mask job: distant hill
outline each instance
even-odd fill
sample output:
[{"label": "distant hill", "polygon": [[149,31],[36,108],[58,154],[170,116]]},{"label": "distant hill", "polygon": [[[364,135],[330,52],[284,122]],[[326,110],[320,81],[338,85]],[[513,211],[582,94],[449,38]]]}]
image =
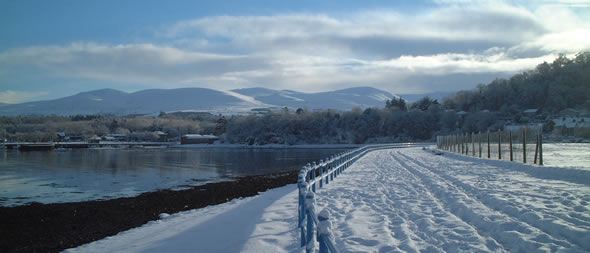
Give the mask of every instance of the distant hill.
[{"label": "distant hill", "polygon": [[275,90],[263,88],[255,88],[237,89],[232,91],[252,97],[258,101],[268,104],[284,107],[316,109],[326,109],[349,110],[355,107],[365,108],[372,107],[383,107],[386,100],[390,99],[395,96],[388,92],[370,87],[357,87],[326,92],[312,93],[305,93],[289,90]]},{"label": "distant hill", "polygon": [[203,88],[153,89],[145,90],[129,93],[112,89],[103,89],[79,93],[75,95],[53,100],[30,102],[18,104],[6,104],[0,105],[0,115],[24,115],[33,114],[46,115],[50,114],[63,115],[88,114],[112,114],[116,115],[139,114],[147,114],[176,111],[203,111],[215,113],[231,114],[249,111],[254,108],[283,107],[317,109],[326,109],[349,110],[355,107],[383,107],[387,99],[391,99],[393,95],[388,92],[368,87],[360,87],[327,92],[313,93],[307,93],[285,90],[280,91],[262,88],[252,88],[229,91],[220,91]]},{"label": "distant hill", "polygon": [[113,114],[117,115],[134,114],[143,114],[156,113],[160,111],[199,110],[205,110],[214,111],[223,108],[228,108],[243,107],[243,108],[260,106],[262,104],[245,101],[235,96],[222,92],[210,89],[200,88],[184,88],[180,89],[156,89],[144,90],[132,93],[128,93],[112,89],[103,89],[80,93],[75,95],[53,100],[33,102],[18,104],[8,105],[0,107],[0,114],[5,115],[32,114],[49,114],[64,115],[87,114]]}]

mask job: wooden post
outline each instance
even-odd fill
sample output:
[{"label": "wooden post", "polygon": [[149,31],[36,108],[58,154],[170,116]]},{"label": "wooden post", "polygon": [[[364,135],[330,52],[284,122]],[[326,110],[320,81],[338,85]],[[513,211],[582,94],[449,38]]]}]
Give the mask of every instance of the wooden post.
[{"label": "wooden post", "polygon": [[488,129],[487,136],[487,158],[490,159],[490,133]]},{"label": "wooden post", "polygon": [[526,163],[526,128],[523,128],[522,133],[523,152],[523,163]]},{"label": "wooden post", "polygon": [[509,131],[509,147],[510,157],[510,161],[513,161],[513,147],[512,143],[513,145],[512,135],[512,131]]},{"label": "wooden post", "polygon": [[459,135],[460,149],[460,154],[463,154],[464,150],[464,142],[463,135],[461,134]]},{"label": "wooden post", "polygon": [[[312,179],[313,181],[316,177],[316,166],[315,162],[312,162],[311,169]],[[316,192],[316,184],[317,183],[313,182],[312,187],[312,191],[315,192]]]},{"label": "wooden post", "polygon": [[538,134],[536,137],[536,141],[535,150],[533,162],[535,165],[537,162],[537,157],[538,153],[539,143]]},{"label": "wooden post", "polygon": [[543,155],[542,142],[543,144],[542,140],[543,136],[542,135],[542,129],[541,132],[539,134],[539,165],[543,166]]},{"label": "wooden post", "polygon": [[471,135],[472,151],[472,156],[475,156],[475,145],[474,138],[475,134],[473,131]]},{"label": "wooden post", "polygon": [[499,129],[498,132],[498,159],[500,160],[502,159],[501,154],[501,133]]}]

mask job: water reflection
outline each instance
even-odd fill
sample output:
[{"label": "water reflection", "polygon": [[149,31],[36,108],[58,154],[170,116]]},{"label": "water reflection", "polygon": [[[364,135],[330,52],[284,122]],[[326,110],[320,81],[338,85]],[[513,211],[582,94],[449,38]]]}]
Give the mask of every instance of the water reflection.
[{"label": "water reflection", "polygon": [[198,149],[76,149],[57,152],[49,151],[21,152],[14,150],[0,150],[0,205],[9,206],[22,204],[34,201],[45,203],[78,201],[136,195],[142,192],[201,184],[205,182],[221,180],[234,176],[254,175],[299,169],[305,163],[327,157],[345,149],[261,149],[239,148],[202,148]]}]

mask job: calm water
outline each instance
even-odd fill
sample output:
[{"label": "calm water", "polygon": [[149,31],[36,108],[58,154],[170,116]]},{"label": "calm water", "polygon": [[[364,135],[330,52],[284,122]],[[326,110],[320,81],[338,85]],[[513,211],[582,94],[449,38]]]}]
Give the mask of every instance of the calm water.
[{"label": "calm water", "polygon": [[254,175],[300,169],[305,163],[321,159],[345,150],[346,149],[304,149],[300,148],[286,149],[220,148],[176,149],[78,149],[62,151],[41,151],[21,152],[13,150],[0,150],[0,206],[13,206],[35,201],[43,203],[68,202],[131,196],[158,189],[175,189],[202,184],[206,182],[225,180],[234,176]]}]

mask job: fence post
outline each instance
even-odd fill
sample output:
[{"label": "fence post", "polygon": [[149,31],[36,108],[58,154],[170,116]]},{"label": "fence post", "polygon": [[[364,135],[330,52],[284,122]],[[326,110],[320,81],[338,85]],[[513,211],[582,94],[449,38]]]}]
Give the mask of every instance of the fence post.
[{"label": "fence post", "polygon": [[312,214],[316,212],[314,211],[315,207],[315,197],[313,192],[308,192],[306,196],[306,202],[305,200],[306,209],[307,223],[306,248],[306,252],[313,252],[314,250],[314,246],[315,246],[313,241],[314,229],[314,223],[313,219]]},{"label": "fence post", "polygon": [[479,150],[479,158],[483,157],[482,156],[482,147],[481,134],[481,130],[478,134]]},{"label": "fence post", "polygon": [[331,169],[333,169],[333,170],[331,174],[331,182],[337,175],[336,169],[335,171],[334,168],[336,168],[335,164],[336,162],[336,157],[334,155],[331,157],[331,161],[330,165]]},{"label": "fence post", "polygon": [[543,144],[542,140],[543,136],[542,135],[542,129],[541,132],[539,134],[539,165],[543,166],[543,157],[542,142]]},{"label": "fence post", "polygon": [[502,159],[501,154],[501,133],[499,129],[498,130],[498,159],[500,160]]},{"label": "fence post", "polygon": [[473,132],[471,132],[471,156],[475,156],[475,133]]},{"label": "fence post", "polygon": [[536,164],[537,163],[537,159],[538,151],[539,143],[538,134],[536,137],[535,151],[534,155],[533,164]]},{"label": "fence post", "polygon": [[329,252],[328,245],[327,246],[326,240],[332,240],[331,233],[330,234],[331,226],[331,222],[329,221],[330,215],[329,211],[326,208],[319,213],[318,218],[319,223],[318,226],[317,232],[318,236],[319,248],[319,252],[322,253],[327,253]]},{"label": "fence post", "polygon": [[319,188],[322,188],[323,186],[323,159],[320,159],[318,164],[316,165],[318,165],[319,173]]},{"label": "fence post", "polygon": [[[300,197],[299,202],[300,200],[299,207],[300,216],[299,219],[299,224],[301,236],[301,245],[299,246],[304,247],[306,244],[305,229],[305,225],[303,224],[305,220],[306,215],[305,210],[305,196],[307,191],[302,192],[300,187],[299,189],[300,193]],[[303,189],[307,189],[305,185],[300,186],[305,188]]]},{"label": "fence post", "polygon": [[510,130],[509,133],[509,149],[510,161],[513,161],[513,143],[512,134],[512,130]]},{"label": "fence post", "polygon": [[467,133],[465,133],[465,137],[462,138],[465,138],[465,155],[469,155],[469,134]]},{"label": "fence post", "polygon": [[490,132],[488,129],[487,136],[487,158],[490,159]]},{"label": "fence post", "polygon": [[526,163],[526,131],[527,133],[526,128],[523,128],[522,133],[523,150],[523,163]]},{"label": "fence post", "polygon": [[[315,180],[316,176],[316,166],[315,162],[312,162],[311,166],[309,163],[307,164],[310,169],[312,177],[312,180]],[[316,184],[314,181],[312,184],[312,191],[315,192],[316,192]]]}]

